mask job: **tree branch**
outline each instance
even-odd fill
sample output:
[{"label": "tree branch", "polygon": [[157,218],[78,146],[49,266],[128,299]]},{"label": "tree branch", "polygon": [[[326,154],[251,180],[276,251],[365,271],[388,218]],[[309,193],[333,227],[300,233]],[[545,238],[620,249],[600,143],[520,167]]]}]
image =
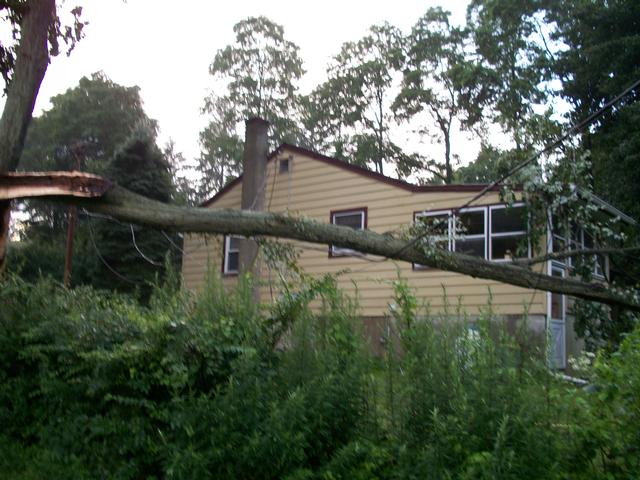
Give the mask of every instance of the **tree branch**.
[{"label": "tree branch", "polygon": [[563,260],[567,258],[581,256],[601,255],[621,253],[628,253],[640,251],[640,246],[632,246],[634,247],[610,248],[596,248],[588,249],[570,250],[559,252],[550,253],[543,255],[527,259],[515,259],[510,263],[517,265],[527,266],[545,262],[551,260]]},{"label": "tree branch", "polygon": [[[115,186],[95,198],[75,197],[72,191],[62,195],[43,197],[55,201],[74,204],[94,212],[109,215],[123,222],[140,224],[163,230],[199,233],[232,234],[247,236],[266,236],[284,238],[319,244],[334,245],[388,258],[425,265],[439,269],[491,280],[531,289],[555,292],[640,311],[640,301],[627,294],[598,283],[586,283],[575,279],[555,277],[534,272],[516,265],[490,262],[480,258],[432,248],[426,250],[405,240],[391,237],[366,230],[356,230],[346,227],[321,223],[308,219],[273,213],[226,209],[190,208],[165,204],[136,194],[121,187]],[[10,191],[12,181],[16,182],[16,176],[0,177],[0,187]],[[29,197],[23,187],[20,191],[20,197]],[[110,182],[104,178],[105,186]]]}]

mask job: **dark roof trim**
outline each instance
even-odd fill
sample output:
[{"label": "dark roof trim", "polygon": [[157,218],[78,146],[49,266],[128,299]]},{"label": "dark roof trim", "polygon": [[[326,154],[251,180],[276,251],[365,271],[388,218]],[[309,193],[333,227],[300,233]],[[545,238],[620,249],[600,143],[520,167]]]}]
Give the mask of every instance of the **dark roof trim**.
[{"label": "dark roof trim", "polygon": [[[418,193],[435,192],[481,192],[486,186],[486,184],[462,184],[440,185],[417,185],[389,177],[362,167],[350,164],[332,157],[327,156],[311,150],[290,144],[283,143],[269,155],[267,162],[278,156],[282,152],[286,151],[307,156],[317,160],[337,167],[405,190]],[[243,175],[241,175],[227,184],[211,198],[202,203],[200,207],[206,207],[218,199],[241,181]],[[490,190],[495,191],[500,191],[500,186],[495,186]]]}]

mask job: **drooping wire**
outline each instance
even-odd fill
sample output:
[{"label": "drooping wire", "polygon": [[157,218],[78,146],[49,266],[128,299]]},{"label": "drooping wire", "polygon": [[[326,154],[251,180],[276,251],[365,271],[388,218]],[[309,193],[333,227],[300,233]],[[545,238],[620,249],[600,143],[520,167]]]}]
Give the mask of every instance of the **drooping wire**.
[{"label": "drooping wire", "polygon": [[94,234],[90,219],[88,223],[89,235],[90,239],[93,247],[99,259],[107,269],[117,277],[122,280],[128,283],[135,285],[142,285],[142,283],[138,281],[132,280],[123,275],[113,268],[106,260],[102,255],[95,241]]},{"label": "drooping wire", "polygon": [[157,267],[161,267],[162,263],[157,262],[151,259],[142,252],[138,246],[136,240],[133,224],[129,224],[130,229],[133,243],[134,247],[140,256],[146,261],[152,265]]}]

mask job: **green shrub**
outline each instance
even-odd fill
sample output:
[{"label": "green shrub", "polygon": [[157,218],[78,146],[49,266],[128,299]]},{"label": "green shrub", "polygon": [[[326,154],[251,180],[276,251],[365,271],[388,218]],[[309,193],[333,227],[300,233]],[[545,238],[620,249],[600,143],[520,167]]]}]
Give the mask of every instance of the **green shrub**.
[{"label": "green shrub", "polygon": [[405,282],[398,280],[384,359],[371,358],[362,340],[356,304],[342,295],[332,277],[286,284],[280,297],[270,305],[255,305],[251,280],[243,277],[236,289],[226,290],[214,275],[200,296],[180,292],[176,275],[169,275],[165,284],[156,286],[146,307],[127,296],[94,291],[89,288],[66,290],[50,279],[31,284],[10,276],[0,285],[0,470],[2,477],[19,479],[150,478],[200,479],[215,478],[360,479],[637,478],[640,471],[640,379],[636,368],[640,360],[640,329],[627,337],[616,354],[600,356],[587,373],[594,385],[583,391],[560,381],[545,367],[543,355],[503,332],[489,307],[473,325],[459,308],[448,307],[438,315],[421,306]]}]

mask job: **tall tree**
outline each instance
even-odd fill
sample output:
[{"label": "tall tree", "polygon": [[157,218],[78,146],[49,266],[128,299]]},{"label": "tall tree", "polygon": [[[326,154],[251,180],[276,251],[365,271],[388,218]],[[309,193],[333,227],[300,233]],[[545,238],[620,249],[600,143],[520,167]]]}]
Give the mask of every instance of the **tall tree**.
[{"label": "tall tree", "polygon": [[219,189],[224,184],[229,175],[237,172],[240,160],[236,139],[242,138],[239,130],[244,120],[257,116],[265,119],[271,123],[270,137],[272,146],[282,142],[300,143],[302,135],[298,125],[298,114],[299,100],[297,83],[304,73],[303,63],[298,54],[299,47],[285,38],[283,27],[264,17],[248,17],[234,26],[235,42],[218,51],[209,69],[221,94],[213,94],[205,100],[205,111],[214,114],[210,124],[200,133],[200,142],[203,149],[198,170],[203,174],[203,188]]},{"label": "tall tree", "polygon": [[237,130],[237,115],[230,103],[229,98],[218,98],[208,108],[213,117],[205,129],[200,132],[199,139],[201,151],[196,168],[200,175],[201,179],[198,189],[198,198],[203,200],[213,192],[217,192],[229,181],[241,173],[243,145],[241,137]]},{"label": "tall tree", "polygon": [[548,96],[543,83],[550,79],[549,68],[549,54],[545,48],[547,40],[539,19],[540,2],[533,0],[514,2],[507,0],[472,0],[468,7],[467,16],[467,23],[473,38],[476,57],[484,68],[482,80],[490,96],[484,99],[489,107],[486,112],[486,116],[501,126],[511,137],[515,145],[515,154],[521,158],[525,155],[521,153],[535,144],[547,140],[539,137],[539,129],[534,128],[536,123],[544,124],[549,115],[536,115],[534,107],[545,102]]},{"label": "tall tree", "polygon": [[312,92],[301,99],[302,111],[302,121],[308,146],[313,149],[347,162],[351,160],[350,145],[351,138],[349,125],[354,125],[357,119],[356,114],[343,99],[344,95],[340,93],[348,90],[347,86],[343,84],[349,80],[341,76],[332,76],[315,88]]},{"label": "tall tree", "polygon": [[26,170],[67,170],[73,168],[75,162],[73,156],[65,153],[75,145],[93,145],[93,150],[82,169],[95,173],[102,173],[116,151],[131,135],[136,129],[142,127],[157,131],[157,122],[149,118],[144,111],[139,86],[125,87],[114,82],[103,72],[97,72],[88,77],[81,78],[77,86],[51,98],[51,108],[34,119],[30,128],[20,162],[20,168]]},{"label": "tall tree", "polygon": [[236,36],[235,43],[218,51],[210,67],[211,76],[225,84],[227,91],[225,96],[233,107],[238,123],[254,115],[263,118],[272,123],[277,132],[276,138],[287,134],[293,126],[291,119],[297,108],[297,83],[304,73],[303,63],[298,55],[299,47],[292,42],[285,40],[283,27],[262,16],[248,18],[235,25],[233,29]]},{"label": "tall tree", "polygon": [[162,152],[163,156],[169,167],[174,189],[172,200],[175,204],[193,206],[198,203],[198,193],[194,185],[193,177],[195,176],[195,169],[180,151],[176,150],[175,142],[170,138],[163,148]]},{"label": "tall tree", "polygon": [[394,121],[390,109],[391,99],[403,62],[402,39],[401,32],[395,27],[385,23],[370,28],[368,34],[356,42],[348,42],[343,45],[339,54],[335,56],[328,70],[329,79],[315,90],[309,98],[310,116],[306,123],[313,124],[314,117],[318,124],[326,126],[325,131],[333,137],[333,146],[342,154],[346,147],[348,160],[362,166],[373,165],[373,169],[379,173],[383,173],[385,162],[394,165],[398,176],[405,177],[411,174],[419,165],[414,158],[406,154],[391,139],[390,128]]},{"label": "tall tree", "polygon": [[[144,110],[138,86],[126,87],[113,82],[102,72],[96,72],[90,78],[82,77],[77,86],[51,98],[52,107],[32,121],[20,162],[20,168],[24,170],[74,170],[78,161],[82,170],[104,175],[108,164],[117,150],[137,128],[146,128],[154,132],[158,129],[156,121],[149,119]],[[66,227],[66,211],[40,202],[29,202],[32,231],[26,231],[27,237],[37,229],[49,240],[63,234]]]},{"label": "tall tree", "polygon": [[[546,10],[548,22],[556,26],[552,38],[565,46],[555,54],[554,71],[562,82],[561,94],[572,106],[571,117],[573,121],[579,121],[596,112],[605,104],[640,78],[640,3],[632,0],[556,0],[548,5]],[[640,219],[640,183],[638,175],[638,146],[640,142],[640,131],[637,126],[640,120],[639,87],[614,107],[600,116],[583,136],[583,146],[592,152],[594,185],[596,192]]]},{"label": "tall tree", "polygon": [[[393,109],[400,118],[411,120],[418,118],[422,125],[417,131],[422,135],[428,134],[445,148],[441,159],[427,159],[425,165],[432,174],[446,183],[453,182],[453,162],[454,156],[452,138],[457,128],[468,129],[480,121],[485,98],[488,94],[482,82],[483,69],[467,55],[467,30],[450,24],[450,13],[439,8],[431,8],[419,20],[406,40],[406,59],[401,90],[394,102]],[[435,123],[435,130],[431,130],[428,119]]]},{"label": "tall tree", "polygon": [[[155,136],[158,124],[145,114],[138,86],[126,87],[113,82],[103,72],[96,72],[89,78],[83,76],[78,85],[51,99],[52,108],[32,120],[19,166],[24,170],[72,170],[79,166],[82,170],[105,175],[116,151],[130,138],[134,131],[142,129]],[[34,200],[22,205],[29,215],[20,239],[29,250],[39,252],[41,268],[39,272],[30,255],[25,249],[14,249],[10,253],[18,263],[22,262],[26,264],[25,276],[30,270],[34,275],[46,274],[59,279],[62,272],[61,254],[64,250],[69,213],[69,209]],[[85,218],[81,218],[75,230],[73,284],[94,283],[96,269],[96,256],[90,237]],[[122,181],[116,175],[114,181]]]}]

